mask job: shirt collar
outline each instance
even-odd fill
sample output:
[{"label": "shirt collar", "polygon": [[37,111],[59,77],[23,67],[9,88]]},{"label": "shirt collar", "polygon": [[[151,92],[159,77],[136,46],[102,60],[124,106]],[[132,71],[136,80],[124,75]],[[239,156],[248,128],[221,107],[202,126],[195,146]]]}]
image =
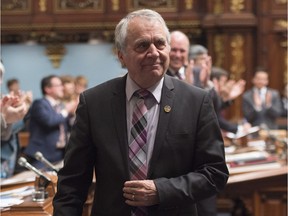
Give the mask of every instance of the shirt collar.
[{"label": "shirt collar", "polygon": [[263,87],[259,89],[255,87],[254,86],[254,91],[260,91],[262,94],[266,93],[267,89],[266,85],[265,87]]},{"label": "shirt collar", "polygon": [[48,95],[45,96],[45,97],[49,102],[52,106],[53,107],[59,104],[61,102],[57,100],[56,100],[52,97]]},{"label": "shirt collar", "polygon": [[[135,91],[139,90],[140,88],[131,78],[128,73],[126,81],[126,90],[125,88],[126,93],[127,101],[130,101]],[[147,89],[153,95],[157,102],[158,103],[160,103],[161,97],[161,93],[163,85],[164,79],[164,77],[162,77],[162,79],[157,83],[153,86]]]}]

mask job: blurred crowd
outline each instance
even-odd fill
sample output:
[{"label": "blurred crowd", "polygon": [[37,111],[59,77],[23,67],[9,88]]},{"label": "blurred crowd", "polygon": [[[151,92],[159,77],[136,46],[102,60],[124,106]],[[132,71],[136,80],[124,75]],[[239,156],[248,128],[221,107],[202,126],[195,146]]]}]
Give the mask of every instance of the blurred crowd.
[{"label": "blurred crowd", "polygon": [[[87,88],[88,82],[85,76],[80,75],[75,77],[68,75],[59,76],[55,75],[50,75],[43,78],[40,85],[43,97],[38,99],[33,99],[33,93],[30,91],[25,91],[21,90],[20,81],[16,78],[7,80],[6,85],[8,92],[6,95],[1,95],[1,166],[1,178],[7,178],[23,170],[17,163],[17,159],[21,156],[25,157],[27,161],[37,168],[43,168],[43,164],[35,159],[35,152],[41,152],[46,159],[53,163],[63,160],[65,146],[70,134],[70,130],[75,119],[75,114],[78,103],[79,95]],[[18,134],[22,132],[28,132],[29,136],[29,144],[22,149]],[[4,64],[0,63],[1,87],[5,71]]]},{"label": "blurred crowd", "polygon": [[[28,161],[37,167],[41,167],[41,164],[36,161],[34,155],[38,150],[49,160],[54,163],[63,159],[65,143],[69,137],[69,131],[75,120],[75,112],[79,101],[79,95],[87,88],[88,82],[86,78],[82,75],[75,77],[68,75],[59,76],[55,75],[50,75],[41,79],[41,89],[43,96],[42,98],[33,100],[33,95],[31,91],[22,91],[18,79],[11,79],[7,81],[6,86],[10,93],[1,96],[1,178],[7,178],[15,173],[16,161],[20,154],[26,157]],[[220,127],[224,133],[227,132],[237,133],[248,130],[254,126],[259,126],[266,129],[278,129],[277,119],[281,117],[287,118],[287,84],[281,93],[276,90],[269,87],[269,73],[263,69],[256,69],[252,81],[253,86],[249,89],[245,88],[247,81],[241,79],[237,80],[231,79],[231,73],[222,68],[213,66],[213,62],[208,49],[202,45],[196,44],[191,45],[187,35],[180,31],[172,31],[171,36],[170,64],[167,74],[181,80],[191,85],[207,90],[211,96],[218,119]],[[229,120],[223,114],[226,108],[232,105],[235,99],[241,98],[243,118],[237,120],[237,122]],[[21,131],[25,131],[29,132],[29,145],[24,149],[19,148],[19,142],[17,134]],[[5,73],[5,68],[1,62],[0,67],[2,86],[2,78]]]}]

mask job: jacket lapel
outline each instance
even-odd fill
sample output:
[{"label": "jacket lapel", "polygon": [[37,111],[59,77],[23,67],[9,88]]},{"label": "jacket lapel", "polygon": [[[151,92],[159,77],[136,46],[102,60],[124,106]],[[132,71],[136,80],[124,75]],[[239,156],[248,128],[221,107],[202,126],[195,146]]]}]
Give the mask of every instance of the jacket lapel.
[{"label": "jacket lapel", "polygon": [[128,155],[128,140],[127,133],[126,102],[125,86],[126,82],[126,76],[122,77],[113,90],[113,96],[111,101],[111,105],[113,118],[115,120],[114,124],[116,129],[117,137],[119,141],[121,154],[125,171],[127,175],[128,176],[129,176]]},{"label": "jacket lapel", "polygon": [[175,93],[173,92],[174,86],[172,82],[172,78],[166,75],[165,74],[164,82],[160,104],[159,118],[157,130],[155,140],[154,147],[151,159],[150,160],[148,174],[148,179],[153,173],[153,168],[157,162],[159,155],[161,151],[161,148],[165,140],[166,133],[169,125],[169,120],[171,115],[173,111],[173,104]]}]

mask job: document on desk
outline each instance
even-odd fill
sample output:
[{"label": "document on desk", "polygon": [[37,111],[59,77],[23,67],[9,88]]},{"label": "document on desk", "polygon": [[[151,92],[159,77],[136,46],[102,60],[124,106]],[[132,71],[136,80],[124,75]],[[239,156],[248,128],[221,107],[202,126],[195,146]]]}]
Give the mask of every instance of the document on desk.
[{"label": "document on desk", "polygon": [[282,167],[281,166],[281,164],[277,161],[277,157],[272,155],[265,151],[250,151],[252,152],[247,152],[235,154],[226,154],[226,160],[227,164],[230,174],[234,174],[264,170],[274,169]]},{"label": "document on desk", "polygon": [[260,127],[256,126],[255,127],[251,127],[248,131],[241,131],[236,133],[228,132],[226,133],[226,137],[232,139],[239,139],[248,135],[254,133],[258,132],[260,129]]},{"label": "document on desk", "polygon": [[33,182],[35,181],[35,177],[31,177],[27,178],[17,178],[3,179],[5,180],[1,179],[1,185],[2,187],[7,186],[11,186],[19,184]]},{"label": "document on desk", "polygon": [[25,186],[19,188],[6,191],[2,192],[0,192],[0,208],[1,210],[9,207],[14,205],[18,205],[22,203],[24,198],[24,197],[29,196],[33,193],[34,189],[34,187],[32,186]]},{"label": "document on desk", "polygon": [[242,166],[232,167],[228,164],[227,165],[229,172],[231,175],[243,173],[253,172],[258,171],[269,170],[273,170],[281,168],[283,166],[280,163],[276,162],[269,162],[271,163],[267,163],[251,165]]},{"label": "document on desk", "polygon": [[265,151],[251,151],[253,152],[249,152],[234,154],[226,154],[226,161],[227,163],[232,162],[240,163],[245,162],[251,161],[264,160],[268,158],[270,154]]}]

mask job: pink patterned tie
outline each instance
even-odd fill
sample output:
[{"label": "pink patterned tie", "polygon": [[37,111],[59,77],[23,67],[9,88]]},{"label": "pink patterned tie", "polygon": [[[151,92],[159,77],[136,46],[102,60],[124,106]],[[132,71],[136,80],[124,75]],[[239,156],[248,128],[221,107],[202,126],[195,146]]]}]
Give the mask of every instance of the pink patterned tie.
[{"label": "pink patterned tie", "polygon": [[[145,104],[145,99],[149,96],[150,92],[144,89],[140,89],[133,94],[138,98],[135,106],[132,117],[131,140],[129,146],[130,170],[131,180],[142,180],[146,179],[147,175],[147,144],[146,146],[147,140],[147,121],[146,116],[147,112],[147,108]],[[147,210],[143,207],[137,207],[132,210],[131,216],[143,216],[147,215]]]}]

